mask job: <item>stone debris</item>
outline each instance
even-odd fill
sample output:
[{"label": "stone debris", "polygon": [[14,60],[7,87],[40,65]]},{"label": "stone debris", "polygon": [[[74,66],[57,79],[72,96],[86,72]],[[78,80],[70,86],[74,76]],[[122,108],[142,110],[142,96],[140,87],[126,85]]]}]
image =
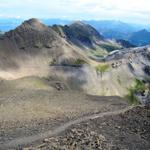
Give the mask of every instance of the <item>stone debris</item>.
[{"label": "stone debris", "polygon": [[35,148],[30,150],[149,150],[150,148],[150,112],[149,108],[141,107],[137,107],[124,113],[122,113],[118,115],[106,117],[99,119],[90,120],[90,121],[75,125],[68,129],[66,131],[55,137],[47,138],[42,142],[44,143]]},{"label": "stone debris", "polygon": [[51,150],[85,150],[107,150],[108,148],[108,146],[106,138],[104,136],[93,131],[89,131],[88,129],[83,129],[73,128],[68,131],[70,132],[65,133],[64,136],[60,136],[56,138],[54,138],[44,139],[43,144],[42,144],[36,148],[31,150],[39,149],[46,150],[48,149]]},{"label": "stone debris", "polygon": [[119,62],[115,62],[111,64],[112,68],[117,68],[121,66],[122,65],[122,61],[117,61]]}]

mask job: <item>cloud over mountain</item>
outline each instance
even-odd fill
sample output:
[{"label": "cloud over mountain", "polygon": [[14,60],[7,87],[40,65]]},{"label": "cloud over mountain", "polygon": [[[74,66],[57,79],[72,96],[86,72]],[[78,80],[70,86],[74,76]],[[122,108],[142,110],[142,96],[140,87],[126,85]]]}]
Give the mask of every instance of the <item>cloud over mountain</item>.
[{"label": "cloud over mountain", "polygon": [[14,1],[6,0],[1,0],[0,9],[0,17],[17,17],[28,18],[32,17],[45,18],[68,18],[73,20],[78,19],[114,19],[123,20],[131,22],[136,22],[145,23],[149,23],[150,18],[149,13],[150,15],[149,5],[150,7],[150,1],[146,0],[137,0],[139,1],[134,0],[130,1],[130,0],[123,1],[125,0],[57,0],[53,1],[45,0],[44,1],[38,0],[12,0]]}]

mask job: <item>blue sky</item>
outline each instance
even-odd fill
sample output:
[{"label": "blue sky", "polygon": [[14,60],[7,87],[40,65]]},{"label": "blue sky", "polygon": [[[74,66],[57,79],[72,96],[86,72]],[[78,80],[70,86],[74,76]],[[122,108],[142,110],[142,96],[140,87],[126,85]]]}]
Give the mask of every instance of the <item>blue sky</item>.
[{"label": "blue sky", "polygon": [[92,20],[90,19],[99,20],[122,20],[122,21],[147,24],[150,24],[150,0],[0,0],[0,18],[20,18],[27,19],[35,17],[36,18],[57,18],[73,20]]}]

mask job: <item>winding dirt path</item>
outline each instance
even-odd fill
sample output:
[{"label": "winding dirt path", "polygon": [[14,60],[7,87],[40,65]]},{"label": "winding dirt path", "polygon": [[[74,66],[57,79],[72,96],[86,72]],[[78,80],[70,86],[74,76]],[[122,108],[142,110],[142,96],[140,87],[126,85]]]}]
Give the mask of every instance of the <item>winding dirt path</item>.
[{"label": "winding dirt path", "polygon": [[54,136],[58,134],[59,134],[67,129],[71,126],[75,124],[76,124],[86,121],[94,119],[99,118],[106,116],[116,115],[122,113],[123,113],[133,108],[135,106],[131,106],[127,107],[127,108],[115,111],[107,112],[96,114],[95,114],[88,116],[82,117],[75,120],[73,120],[61,125],[53,130],[50,130],[44,133],[39,134],[31,136],[19,138],[13,140],[0,146],[0,149],[6,150],[11,148],[16,149],[14,148],[19,148],[23,147],[27,145],[29,145],[37,141],[42,140],[48,137]]}]

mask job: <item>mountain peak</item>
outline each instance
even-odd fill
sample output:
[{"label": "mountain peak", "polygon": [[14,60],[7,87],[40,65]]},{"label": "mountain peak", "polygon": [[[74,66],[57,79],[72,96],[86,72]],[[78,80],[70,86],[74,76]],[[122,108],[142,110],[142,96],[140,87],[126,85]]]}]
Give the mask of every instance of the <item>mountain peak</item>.
[{"label": "mountain peak", "polygon": [[48,48],[53,46],[51,45],[59,45],[61,43],[61,39],[60,38],[55,31],[43,24],[37,19],[34,19],[34,18],[23,22],[22,24],[15,29],[10,31],[6,33],[5,32],[5,36],[15,43],[19,49],[34,48],[39,48],[39,49],[44,47]]},{"label": "mountain peak", "polygon": [[96,45],[98,46],[101,40],[102,42],[103,40],[103,36],[94,28],[88,24],[85,23],[81,21],[77,21],[75,22],[74,22],[68,26],[53,26],[53,29],[60,35],[62,36],[60,37],[65,37],[68,41],[80,47],[85,48],[95,49]]},{"label": "mountain peak", "polygon": [[48,27],[45,26],[45,25],[41,23],[38,19],[34,18],[27,20],[23,23],[23,25],[34,28],[35,29],[39,30],[43,30]]},{"label": "mountain peak", "polygon": [[84,22],[80,21],[76,21],[74,22],[69,26],[79,25],[77,26],[86,26],[86,24]]},{"label": "mountain peak", "polygon": [[40,21],[39,20],[35,18],[31,18],[31,19],[24,21],[26,22],[32,25],[32,24],[36,23],[40,23]]},{"label": "mountain peak", "polygon": [[140,30],[134,33],[134,34],[139,35],[139,34],[142,35],[148,35],[149,37],[150,33],[148,30],[144,29],[143,29],[141,30]]},{"label": "mountain peak", "polygon": [[143,33],[147,33],[149,32],[145,29],[140,30],[139,32]]}]

